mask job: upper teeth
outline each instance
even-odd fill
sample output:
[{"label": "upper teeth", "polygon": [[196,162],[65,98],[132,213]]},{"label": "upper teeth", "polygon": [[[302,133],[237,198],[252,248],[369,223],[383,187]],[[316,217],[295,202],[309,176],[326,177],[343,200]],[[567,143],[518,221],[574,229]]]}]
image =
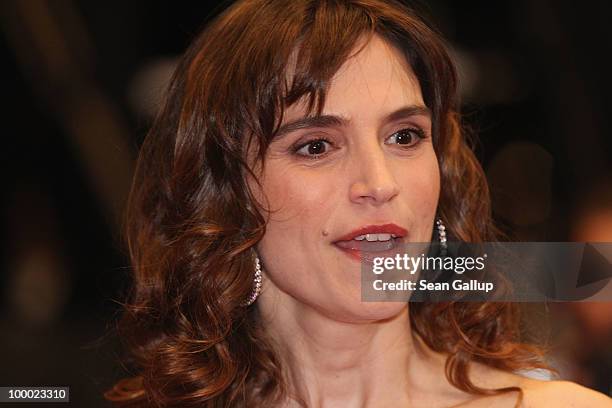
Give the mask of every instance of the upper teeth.
[{"label": "upper teeth", "polygon": [[391,234],[383,233],[381,234],[366,234],[357,236],[353,239],[360,241],[365,239],[368,241],[387,241],[391,239],[392,238],[396,238],[396,234]]}]

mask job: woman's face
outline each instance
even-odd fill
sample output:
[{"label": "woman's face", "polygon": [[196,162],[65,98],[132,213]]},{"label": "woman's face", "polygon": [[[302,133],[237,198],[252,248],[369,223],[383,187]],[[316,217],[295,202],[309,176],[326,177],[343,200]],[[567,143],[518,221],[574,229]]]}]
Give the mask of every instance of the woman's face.
[{"label": "woman's face", "polygon": [[[331,318],[348,322],[364,321],[391,317],[405,307],[406,303],[375,303],[361,302],[361,262],[350,248],[373,239],[382,241],[370,243],[370,250],[360,253],[365,257],[400,242],[428,242],[431,236],[439,195],[439,169],[431,138],[431,118],[423,100],[418,81],[400,53],[378,37],[374,37],[363,50],[344,64],[334,77],[329,88],[322,116],[305,120],[305,105],[298,103],[287,109],[278,137],[272,142],[266,154],[265,166],[259,173],[262,189],[250,184],[259,202],[268,204],[271,211],[265,235],[257,247],[264,271],[264,289],[259,301],[273,301],[309,306]],[[361,241],[349,239],[369,231],[361,228],[381,225],[378,231]],[[387,234],[398,235],[389,241]]]}]

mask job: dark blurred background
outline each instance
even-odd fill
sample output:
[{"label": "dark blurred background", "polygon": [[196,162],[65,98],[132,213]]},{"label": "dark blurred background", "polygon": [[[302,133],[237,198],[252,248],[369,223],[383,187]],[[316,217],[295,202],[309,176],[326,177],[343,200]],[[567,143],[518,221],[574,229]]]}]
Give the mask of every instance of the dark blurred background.
[{"label": "dark blurred background", "polygon": [[[0,3],[4,106],[2,120],[4,139],[0,153],[4,189],[0,206],[0,292],[0,385],[70,385],[72,406],[104,407],[103,392],[126,373],[112,328],[130,280],[129,262],[120,231],[121,219],[136,155],[177,59],[209,17],[225,7],[198,2],[7,0]],[[612,3],[602,1],[562,2],[550,0],[450,1],[417,2],[417,6],[447,37],[460,68],[466,123],[479,134],[475,149],[489,177],[496,218],[505,231],[517,239],[539,241],[612,241],[612,85],[612,24]],[[552,348],[551,361],[564,377],[610,394],[612,335],[612,302],[530,306],[533,327],[547,327],[544,338]]]}]

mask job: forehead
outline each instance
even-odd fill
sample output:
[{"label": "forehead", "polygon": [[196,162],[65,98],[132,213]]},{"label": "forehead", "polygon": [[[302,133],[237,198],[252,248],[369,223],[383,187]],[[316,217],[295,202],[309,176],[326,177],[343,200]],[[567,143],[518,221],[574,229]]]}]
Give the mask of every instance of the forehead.
[{"label": "forehead", "polygon": [[[323,114],[333,114],[350,118],[354,121],[380,117],[403,106],[412,105],[424,106],[423,98],[418,80],[410,66],[401,52],[378,36],[374,36],[355,45],[353,55],[344,63],[332,78],[329,85],[323,110]],[[306,100],[304,99],[286,109],[284,122],[304,116],[306,111]]]}]

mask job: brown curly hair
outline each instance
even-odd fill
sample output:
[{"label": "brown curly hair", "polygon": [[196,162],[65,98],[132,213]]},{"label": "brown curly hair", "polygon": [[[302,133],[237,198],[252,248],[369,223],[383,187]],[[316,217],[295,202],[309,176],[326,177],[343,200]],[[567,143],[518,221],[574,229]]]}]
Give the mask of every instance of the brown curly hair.
[{"label": "brown curly hair", "polygon": [[[245,175],[255,176],[244,157],[250,143],[259,147],[257,157],[263,164],[266,149],[282,121],[284,109],[306,97],[311,111],[321,112],[330,79],[347,59],[359,38],[376,34],[401,51],[418,77],[425,103],[432,112],[434,148],[439,159],[442,185],[438,211],[455,239],[468,242],[494,241],[498,234],[492,223],[487,181],[459,122],[456,71],[441,37],[411,9],[395,1],[371,0],[246,0],[235,3],[211,22],[186,51],[173,77],[164,104],[141,148],[126,217],[126,233],[133,269],[133,289],[119,325],[119,336],[126,341],[132,360],[135,377],[122,380],[104,395],[121,406],[200,407],[271,406],[286,397],[282,366],[258,319],[257,306],[245,307],[241,304],[250,293],[254,274],[251,250],[265,234],[266,225],[246,184]],[[490,390],[477,387],[467,375],[471,360],[509,371],[542,366],[540,352],[520,340],[517,306],[509,303],[410,303],[409,312],[414,335],[420,337],[431,349],[448,354],[446,376],[456,388],[479,395],[519,390],[519,404],[523,394],[518,387]],[[297,60],[290,85],[286,75],[290,58],[297,49]]]}]

